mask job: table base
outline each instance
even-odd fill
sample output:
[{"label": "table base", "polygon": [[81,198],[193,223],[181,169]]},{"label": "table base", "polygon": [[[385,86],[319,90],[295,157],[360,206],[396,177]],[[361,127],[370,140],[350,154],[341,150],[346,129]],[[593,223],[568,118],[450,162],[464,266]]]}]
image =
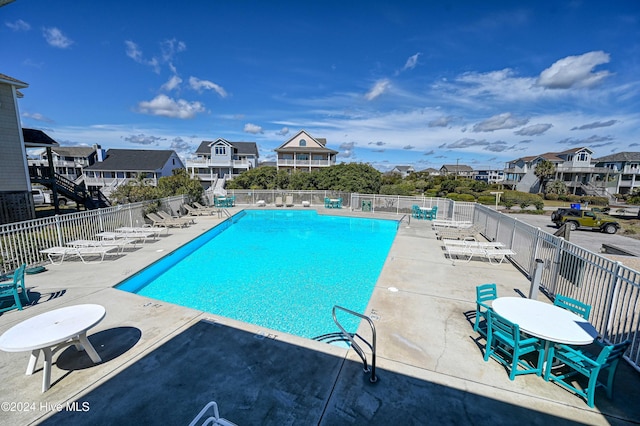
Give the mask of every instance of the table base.
[{"label": "table base", "polygon": [[69,346],[75,345],[78,351],[84,350],[94,363],[100,363],[102,360],[87,338],[86,332],[72,338],[69,341],[61,343],[54,347],[48,347],[32,350],[30,358],[25,375],[32,375],[35,369],[38,359],[41,350],[44,355],[43,378],[42,392],[46,392],[50,387],[51,368],[53,355],[60,350]]}]

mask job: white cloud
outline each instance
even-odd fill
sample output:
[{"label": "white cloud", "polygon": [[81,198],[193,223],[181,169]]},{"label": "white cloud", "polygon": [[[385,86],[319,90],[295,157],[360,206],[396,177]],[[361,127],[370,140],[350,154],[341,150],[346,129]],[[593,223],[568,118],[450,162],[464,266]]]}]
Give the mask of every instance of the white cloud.
[{"label": "white cloud", "polygon": [[166,83],[161,86],[162,91],[163,90],[170,91],[174,89],[179,86],[179,85],[182,81],[182,79],[176,75],[173,75]]},{"label": "white cloud", "polygon": [[159,137],[148,135],[141,133],[142,134],[132,135],[126,136],[121,138],[127,142],[138,145],[151,145],[158,146],[160,141],[166,140],[166,138]]},{"label": "white cloud", "polygon": [[199,102],[191,102],[181,99],[175,100],[163,94],[160,94],[150,101],[143,101],[138,104],[138,111],[146,114],[173,118],[188,119],[195,117],[197,114],[205,111],[204,105]]},{"label": "white cloud", "polygon": [[365,100],[366,99],[370,101],[376,98],[382,94],[389,89],[390,85],[390,81],[387,79],[383,79],[377,81],[371,89],[365,96]]},{"label": "white cloud", "polygon": [[554,125],[546,123],[544,124],[537,124],[528,126],[514,132],[514,134],[522,136],[530,136],[541,135]]},{"label": "white cloud", "polygon": [[48,28],[43,28],[43,35],[48,44],[54,47],[64,49],[70,47],[73,43],[73,41],[64,35],[58,28],[54,27]]},{"label": "white cloud", "polygon": [[537,81],[537,85],[551,89],[567,89],[572,87],[589,88],[601,83],[604,79],[611,75],[608,71],[593,72],[594,67],[610,62],[610,55],[602,51],[594,51],[578,56],[569,56],[557,61],[541,73]]},{"label": "white cloud", "polygon": [[355,145],[355,142],[346,142],[339,145],[339,152],[338,156],[342,158],[354,158],[356,157],[354,149]]},{"label": "white cloud", "polygon": [[448,116],[446,117],[442,117],[432,120],[428,122],[428,127],[446,127],[454,120],[454,116]]},{"label": "white cloud", "polygon": [[486,120],[482,122],[478,123],[473,126],[473,132],[491,132],[496,130],[507,129],[511,129],[517,127],[522,126],[528,123],[529,119],[525,118],[521,119],[515,117],[510,114],[512,113],[504,113],[493,116]]},{"label": "white cloud", "polygon": [[252,134],[260,134],[264,133],[262,127],[251,123],[247,123],[244,127],[244,132]]},{"label": "white cloud", "polygon": [[613,125],[617,123],[618,121],[619,120],[611,119],[613,120],[603,121],[605,122],[599,121],[571,128],[570,130],[581,130],[598,128],[603,127],[608,127]]},{"label": "white cloud", "polygon": [[199,92],[202,92],[202,90],[212,90],[216,92],[221,98],[226,98],[228,95],[224,88],[223,88],[217,84],[210,81],[205,80],[201,80],[193,76],[189,78],[189,84],[191,88]]},{"label": "white cloud", "polygon": [[285,136],[289,134],[290,130],[288,127],[283,127],[280,131],[276,132],[276,135],[281,136]]},{"label": "white cloud", "polygon": [[402,70],[406,70],[413,69],[416,67],[418,59],[421,54],[422,53],[417,53],[408,58]]},{"label": "white cloud", "polygon": [[38,121],[49,123],[55,122],[51,119],[39,113],[33,113],[25,112],[21,114],[23,117],[32,119]]},{"label": "white cloud", "polygon": [[162,59],[163,57],[164,62],[170,62],[175,56],[175,54],[186,50],[186,43],[179,41],[174,38],[170,40],[166,40],[161,43]]},{"label": "white cloud", "polygon": [[21,19],[16,20],[18,21],[12,22],[5,22],[5,25],[9,28],[14,31],[29,31],[31,28],[30,24]]}]

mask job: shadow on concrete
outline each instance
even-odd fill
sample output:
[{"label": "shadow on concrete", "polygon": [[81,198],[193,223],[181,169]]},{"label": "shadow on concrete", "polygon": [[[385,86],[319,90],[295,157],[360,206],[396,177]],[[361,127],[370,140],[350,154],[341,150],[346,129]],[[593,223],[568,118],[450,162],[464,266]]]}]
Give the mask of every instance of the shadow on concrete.
[{"label": "shadow on concrete", "polygon": [[[98,332],[88,336],[89,341],[96,350],[102,360],[103,364],[119,357],[127,352],[137,344],[142,336],[142,332],[138,328],[132,327],[118,327]],[[75,346],[71,346],[61,352],[56,361],[57,367],[63,370],[73,371],[94,367],[95,365],[84,351],[78,351]]]},{"label": "shadow on concrete", "polygon": [[[342,425],[346,424],[363,425],[391,424],[416,425],[439,424],[573,424],[570,421],[484,396],[384,369],[378,369],[379,382],[371,384],[361,365],[334,354],[327,353],[260,336],[220,324],[200,321],[154,350],[93,390],[77,398],[78,406],[91,408],[87,411],[62,411],[45,420],[42,424],[106,425],[119,424],[188,424],[210,400],[218,401],[221,416],[239,425]],[[106,346],[119,338],[117,328],[101,336],[91,335],[93,344],[105,344],[97,352],[106,356]],[[78,368],[80,360],[76,354],[70,354],[57,364],[62,368]],[[134,331],[125,331],[129,343],[136,338]]]}]

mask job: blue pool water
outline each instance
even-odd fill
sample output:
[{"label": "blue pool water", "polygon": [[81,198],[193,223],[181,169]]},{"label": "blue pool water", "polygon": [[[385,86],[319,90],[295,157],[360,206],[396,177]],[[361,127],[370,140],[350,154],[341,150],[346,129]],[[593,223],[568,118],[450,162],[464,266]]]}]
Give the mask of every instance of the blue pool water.
[{"label": "blue pool water", "polygon": [[[308,338],[337,331],[331,315],[332,307],[337,304],[363,314],[397,231],[397,221],[319,215],[314,211],[259,210],[243,212],[201,236],[117,286],[119,289]],[[339,316],[340,320],[349,331],[355,331],[360,320]]]}]

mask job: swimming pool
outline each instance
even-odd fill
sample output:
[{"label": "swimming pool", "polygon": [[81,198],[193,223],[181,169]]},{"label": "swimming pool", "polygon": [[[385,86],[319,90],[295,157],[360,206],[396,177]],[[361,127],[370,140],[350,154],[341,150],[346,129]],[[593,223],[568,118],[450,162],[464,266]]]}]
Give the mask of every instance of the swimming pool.
[{"label": "swimming pool", "polygon": [[[397,221],[320,215],[312,211],[257,210],[241,212],[117,286],[122,290],[308,338],[337,331],[331,315],[332,307],[337,304],[358,312],[364,312],[397,231]],[[339,317],[349,331],[356,331],[359,319]]]}]

